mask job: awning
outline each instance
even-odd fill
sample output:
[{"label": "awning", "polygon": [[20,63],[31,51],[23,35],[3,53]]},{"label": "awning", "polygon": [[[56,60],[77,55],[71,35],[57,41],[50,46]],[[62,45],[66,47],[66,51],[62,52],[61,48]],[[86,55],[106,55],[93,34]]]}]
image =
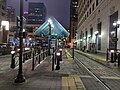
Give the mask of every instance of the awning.
[{"label": "awning", "polygon": [[51,26],[51,34],[52,36],[63,37],[68,37],[69,35],[68,31],[53,17],[50,17],[47,21],[40,26],[35,32],[35,34],[39,36],[44,35],[42,36],[48,37],[50,29]]}]

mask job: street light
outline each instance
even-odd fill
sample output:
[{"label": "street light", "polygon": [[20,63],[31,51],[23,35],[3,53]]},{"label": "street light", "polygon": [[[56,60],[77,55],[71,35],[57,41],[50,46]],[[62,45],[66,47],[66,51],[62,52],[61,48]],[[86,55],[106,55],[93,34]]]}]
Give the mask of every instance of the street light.
[{"label": "street light", "polygon": [[115,35],[114,39],[115,43],[115,51],[117,51],[117,40],[118,42],[117,33],[117,29],[119,28],[120,22],[120,21],[115,21],[113,24],[113,25],[115,29]]},{"label": "street light", "polygon": [[113,24],[113,25],[115,29],[115,34],[114,38],[115,46],[114,48],[115,52],[115,62],[117,58],[117,53],[116,55],[117,51],[117,40],[118,42],[117,33],[117,32],[118,27],[119,29],[120,21],[115,21]]},{"label": "street light", "polygon": [[20,83],[25,82],[25,77],[23,76],[22,67],[22,51],[23,47],[22,49],[23,43],[23,0],[20,0],[20,32],[19,30],[20,36],[19,35],[20,41],[19,49],[20,47],[19,56],[19,69],[18,74],[15,80],[15,83]]},{"label": "street light", "polygon": [[52,21],[49,17],[48,21],[49,25],[48,24],[49,28],[49,32],[48,41],[48,54],[50,57],[50,50],[51,44],[50,46],[51,34],[51,28],[54,27],[52,23]]}]

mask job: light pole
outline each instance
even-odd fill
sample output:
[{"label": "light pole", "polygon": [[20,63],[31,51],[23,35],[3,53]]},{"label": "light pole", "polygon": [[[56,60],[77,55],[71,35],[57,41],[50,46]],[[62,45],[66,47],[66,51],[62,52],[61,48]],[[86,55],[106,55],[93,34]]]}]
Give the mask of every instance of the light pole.
[{"label": "light pole", "polygon": [[115,62],[117,58],[117,40],[118,42],[117,34],[117,29],[119,28],[120,22],[120,21],[116,21],[113,23],[114,29],[115,27],[115,31],[114,42],[115,42],[114,51],[115,51],[114,56]]},{"label": "light pole", "polygon": [[49,30],[48,43],[48,54],[50,57],[50,50],[51,44],[50,46],[51,34],[51,26],[49,22]]},{"label": "light pole", "polygon": [[97,53],[98,47],[98,39],[99,31],[95,31],[96,40],[95,41],[95,48],[94,46],[95,53]]},{"label": "light pole", "polygon": [[23,0],[20,0],[20,32],[19,30],[20,37],[19,35],[20,42],[19,49],[20,47],[19,56],[19,69],[18,74],[15,80],[15,83],[20,83],[25,82],[25,77],[23,76],[22,67],[22,51],[23,47],[22,49],[23,45]]},{"label": "light pole", "polygon": [[48,42],[48,54],[50,57],[50,52],[51,44],[50,46],[51,36],[51,28],[54,28],[53,24],[51,19],[49,17],[48,22],[49,29]]}]

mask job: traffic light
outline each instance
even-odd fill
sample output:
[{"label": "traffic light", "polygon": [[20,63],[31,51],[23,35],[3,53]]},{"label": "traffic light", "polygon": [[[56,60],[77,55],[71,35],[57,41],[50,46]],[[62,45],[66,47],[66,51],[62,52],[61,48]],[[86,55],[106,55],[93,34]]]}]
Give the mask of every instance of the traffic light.
[{"label": "traffic light", "polygon": [[[20,16],[17,16],[17,21],[16,25],[17,23],[17,28],[18,28],[22,27],[20,26],[21,20]],[[24,17],[22,17],[23,21],[22,19],[22,25],[25,30],[26,27],[26,18]]]},{"label": "traffic light", "polygon": [[22,17],[23,21],[23,27],[25,30],[26,26],[26,18],[24,17]]},{"label": "traffic light", "polygon": [[17,21],[16,25],[17,23],[17,28],[20,28],[20,21],[21,21],[19,16],[17,16]]}]

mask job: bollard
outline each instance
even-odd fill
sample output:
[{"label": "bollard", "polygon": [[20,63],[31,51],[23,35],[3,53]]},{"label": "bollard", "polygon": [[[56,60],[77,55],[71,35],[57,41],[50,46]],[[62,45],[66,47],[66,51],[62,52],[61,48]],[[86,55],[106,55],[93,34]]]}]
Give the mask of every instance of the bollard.
[{"label": "bollard", "polygon": [[53,52],[52,63],[52,72],[54,69],[54,61],[55,57],[54,59],[54,54]]},{"label": "bollard", "polygon": [[115,51],[114,56],[114,62],[116,62],[117,58],[117,53]]},{"label": "bollard", "polygon": [[107,47],[106,59],[107,62],[109,58],[109,51],[108,53],[109,49]]},{"label": "bollard", "polygon": [[114,57],[113,59],[114,53],[111,53],[111,63],[114,63]]},{"label": "bollard", "polygon": [[114,50],[109,51],[111,52],[111,63],[114,63]]},{"label": "bollard", "polygon": [[62,61],[62,49],[59,49],[60,53],[60,61]]},{"label": "bollard", "polygon": [[120,65],[120,53],[118,53],[118,68]]},{"label": "bollard", "polygon": [[74,48],[73,46],[72,57],[74,60]]},{"label": "bollard", "polygon": [[56,55],[57,62],[56,69],[57,70],[61,69],[60,68],[60,52],[57,52]]},{"label": "bollard", "polygon": [[15,67],[15,60],[14,55],[15,57],[15,51],[11,51],[11,55],[12,53],[11,58],[11,66],[10,66],[13,70]]}]

